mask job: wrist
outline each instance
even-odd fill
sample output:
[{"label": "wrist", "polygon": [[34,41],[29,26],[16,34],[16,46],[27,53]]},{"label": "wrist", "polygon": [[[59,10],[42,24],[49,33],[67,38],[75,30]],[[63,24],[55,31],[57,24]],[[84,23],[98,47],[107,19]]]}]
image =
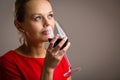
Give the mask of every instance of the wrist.
[{"label": "wrist", "polygon": [[53,77],[54,69],[43,67],[41,74],[41,79],[39,80],[53,80]]},{"label": "wrist", "polygon": [[53,68],[43,67],[43,71],[47,73],[53,73],[54,71],[54,69]]}]

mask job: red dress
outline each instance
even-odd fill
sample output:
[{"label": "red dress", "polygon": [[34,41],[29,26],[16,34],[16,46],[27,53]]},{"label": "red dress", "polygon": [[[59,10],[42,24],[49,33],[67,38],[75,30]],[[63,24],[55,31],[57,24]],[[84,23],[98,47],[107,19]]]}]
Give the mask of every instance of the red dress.
[{"label": "red dress", "polygon": [[[44,58],[31,58],[20,55],[15,52],[15,51],[12,50],[3,55],[0,59],[0,80],[40,80],[41,70],[43,66],[44,60]],[[68,71],[68,65],[65,58],[63,56],[63,58],[58,66],[55,68],[53,76],[53,80],[67,80],[68,77],[72,75],[71,74],[65,77],[64,78],[64,73]]]}]

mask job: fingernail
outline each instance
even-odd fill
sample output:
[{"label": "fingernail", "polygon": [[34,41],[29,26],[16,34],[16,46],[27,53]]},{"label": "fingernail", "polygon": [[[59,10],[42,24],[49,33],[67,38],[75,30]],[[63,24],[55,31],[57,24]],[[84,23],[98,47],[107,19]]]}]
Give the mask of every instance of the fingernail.
[{"label": "fingernail", "polygon": [[66,35],[65,39],[69,38],[67,37]]}]

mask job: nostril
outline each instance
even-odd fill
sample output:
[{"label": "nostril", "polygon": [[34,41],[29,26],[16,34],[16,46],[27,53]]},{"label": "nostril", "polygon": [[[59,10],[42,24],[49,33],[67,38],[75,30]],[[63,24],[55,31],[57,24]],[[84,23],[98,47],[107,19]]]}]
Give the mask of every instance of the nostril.
[{"label": "nostril", "polygon": [[45,22],[43,26],[46,27],[50,26],[50,24],[46,23]]}]

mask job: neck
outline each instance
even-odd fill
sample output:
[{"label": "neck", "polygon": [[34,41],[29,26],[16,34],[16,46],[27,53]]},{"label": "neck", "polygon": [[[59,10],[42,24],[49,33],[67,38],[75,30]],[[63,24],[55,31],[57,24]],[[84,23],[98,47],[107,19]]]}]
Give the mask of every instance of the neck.
[{"label": "neck", "polygon": [[22,54],[30,57],[39,58],[44,58],[46,54],[46,50],[44,46],[44,42],[37,44],[27,43],[29,44],[23,44],[20,48],[20,50]]}]

